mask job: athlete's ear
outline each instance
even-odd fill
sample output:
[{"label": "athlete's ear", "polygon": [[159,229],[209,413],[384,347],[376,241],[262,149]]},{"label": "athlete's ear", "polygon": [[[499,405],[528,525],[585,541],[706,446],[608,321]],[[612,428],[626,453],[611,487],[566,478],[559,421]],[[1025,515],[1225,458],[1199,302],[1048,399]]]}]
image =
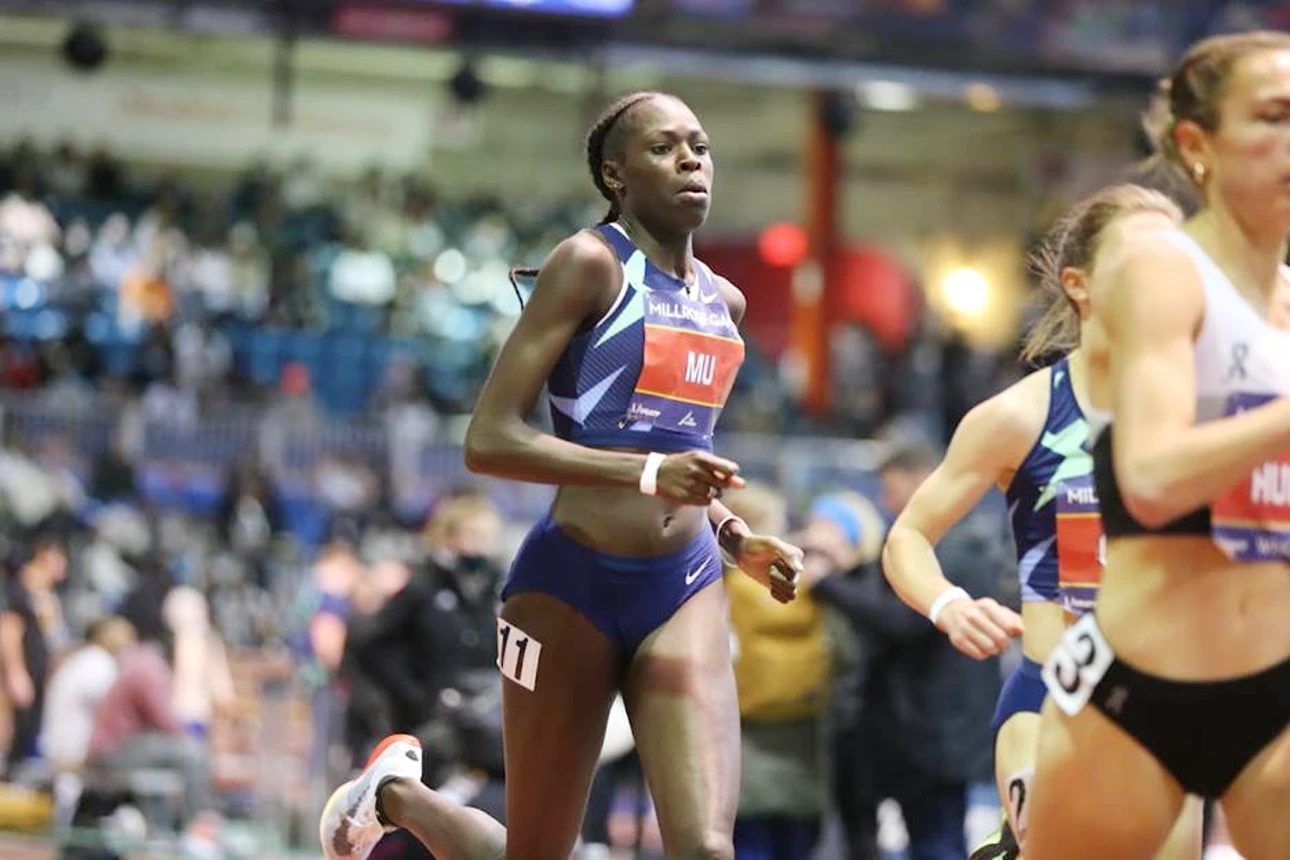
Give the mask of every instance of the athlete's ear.
[{"label": "athlete's ear", "polygon": [[1060,277],[1061,286],[1067,297],[1078,309],[1081,319],[1085,319],[1091,315],[1091,306],[1089,284],[1086,273],[1077,267],[1069,266],[1061,270]]},{"label": "athlete's ear", "polygon": [[1211,134],[1194,121],[1181,119],[1175,126],[1172,132],[1182,166],[1189,176],[1199,185],[1203,184],[1213,159]]},{"label": "athlete's ear", "polygon": [[621,194],[625,186],[625,181],[623,178],[621,166],[617,161],[607,157],[603,162],[601,166],[601,175],[605,184],[611,191],[617,195]]}]

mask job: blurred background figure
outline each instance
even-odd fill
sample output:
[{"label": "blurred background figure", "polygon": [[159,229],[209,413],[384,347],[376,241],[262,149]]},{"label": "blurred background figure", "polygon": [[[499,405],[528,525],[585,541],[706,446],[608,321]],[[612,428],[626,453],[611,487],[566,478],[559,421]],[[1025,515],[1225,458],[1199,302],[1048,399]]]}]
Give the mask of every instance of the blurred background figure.
[{"label": "blurred background figure", "polygon": [[[946,860],[967,855],[965,828],[971,786],[992,780],[992,741],[988,725],[1000,684],[998,660],[974,661],[959,654],[921,616],[901,604],[871,557],[848,568],[866,527],[884,534],[890,519],[876,523],[865,501],[856,497],[827,496],[813,503],[811,524],[800,539],[808,554],[806,578],[815,599],[833,606],[848,618],[859,642],[864,664],[850,680],[850,712],[838,724],[838,794],[853,857],[876,856],[878,802],[889,797],[898,803],[909,841],[909,856],[918,860]],[[975,515],[949,534],[937,551],[949,579],[998,598],[1010,564],[1003,532],[995,516]],[[937,450],[923,444],[894,447],[880,469],[881,500],[890,517],[896,515],[939,461]]]},{"label": "blurred background figure", "polygon": [[[365,751],[393,731],[425,736],[425,780],[436,788],[466,770],[500,782],[503,772],[500,751],[500,683],[495,671],[495,615],[502,574],[500,563],[502,519],[495,505],[485,495],[463,488],[438,503],[426,529],[424,551],[416,562],[396,557],[382,559],[372,569],[372,576],[386,579],[371,584],[380,594],[379,605],[352,621],[343,673],[355,690],[365,690],[363,712],[371,715],[362,738],[352,738],[360,763],[368,757]],[[500,791],[485,801],[500,811]]]},{"label": "blurred background figure", "polygon": [[229,708],[233,702],[234,690],[224,642],[212,625],[207,601],[201,592],[191,587],[181,586],[172,589],[166,594],[161,611],[173,643],[173,672],[174,676],[173,711],[188,736],[201,740],[208,738],[212,720],[218,711]]},{"label": "blurred background figure", "polygon": [[139,640],[119,655],[117,676],[96,710],[86,760],[87,781],[102,780],[113,785],[131,785],[131,776],[142,771],[161,770],[173,771],[181,777],[183,790],[182,821],[189,822],[214,808],[210,748],[186,730],[174,706],[176,695],[174,664],[176,644],[168,630],[149,627],[146,622],[139,627]]},{"label": "blurred background figure", "polygon": [[[885,529],[882,517],[874,503],[862,494],[845,491],[822,495],[811,502],[803,528],[793,537],[806,554],[803,582],[808,597],[828,613],[835,643],[837,664],[831,697],[831,788],[842,827],[845,856],[859,860],[878,857],[878,791],[871,722],[872,672],[884,645],[881,636],[873,630],[873,623],[882,621],[883,608],[874,593],[875,577],[882,579],[877,562]],[[875,617],[867,624],[863,613],[866,609]]]},{"label": "blurred background figure", "polygon": [[342,521],[333,524],[333,535],[311,566],[291,605],[291,643],[299,684],[307,697],[310,722],[308,763],[306,780],[309,787],[309,800],[305,808],[321,808],[331,774],[348,768],[350,755],[342,748],[348,696],[338,676],[344,652],[355,592],[364,571],[356,553],[357,533],[352,524]]},{"label": "blurred background figure", "polygon": [[6,691],[13,710],[13,732],[7,765],[11,772],[25,761],[39,754],[38,744],[48,682],[55,655],[69,642],[59,595],[55,589],[66,577],[68,560],[61,538],[41,534],[33,540],[25,560],[6,582],[4,609],[0,617],[0,666],[3,670]]},{"label": "blurred background figure", "polygon": [[[827,776],[830,771],[826,716],[830,699],[834,648],[824,611],[809,594],[787,605],[776,602],[764,588],[736,570],[727,574],[735,674],[740,703],[743,776],[735,832],[736,855],[743,860],[787,860],[810,856],[820,836],[827,798]],[[767,485],[752,483],[745,488],[727,493],[723,500],[757,534],[786,534],[789,523],[785,498]]]},{"label": "blurred background figure", "polygon": [[135,631],[129,622],[117,616],[107,616],[92,623],[86,633],[86,643],[69,654],[50,678],[40,737],[40,748],[49,768],[55,807],[55,824],[62,826],[69,824],[82,794],[85,768],[98,709],[118,676],[118,656],[136,643]]},{"label": "blurred background figure", "polygon": [[108,616],[94,622],[86,632],[86,642],[67,657],[53,674],[49,683],[40,741],[43,754],[55,770],[61,772],[77,772],[85,765],[97,709],[116,679],[118,673],[117,660],[121,653],[135,644],[135,631],[128,621],[116,616]]},{"label": "blurred background figure", "polygon": [[[966,853],[965,821],[972,787],[993,781],[993,742],[989,724],[1001,684],[999,659],[975,661],[959,653],[923,618],[906,607],[901,632],[892,637],[893,648],[879,677],[874,699],[876,742],[884,793],[897,800],[910,835],[910,857],[930,860],[962,856]],[[1015,565],[1005,532],[996,518],[977,512],[947,534],[936,550],[949,580],[1003,601],[1002,584],[1015,576]],[[939,451],[927,446],[910,446],[893,450],[880,472],[884,506],[894,518],[940,461]],[[879,577],[883,601],[898,600],[884,577]]]}]

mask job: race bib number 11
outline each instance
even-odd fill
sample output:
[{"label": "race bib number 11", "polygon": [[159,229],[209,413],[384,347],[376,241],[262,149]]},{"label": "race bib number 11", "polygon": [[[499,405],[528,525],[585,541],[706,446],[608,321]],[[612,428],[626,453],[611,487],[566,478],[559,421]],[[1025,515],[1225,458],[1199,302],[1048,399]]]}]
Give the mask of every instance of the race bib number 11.
[{"label": "race bib number 11", "polygon": [[542,648],[541,643],[512,624],[499,618],[497,622],[497,665],[503,676],[530,691],[535,690],[540,655]]}]

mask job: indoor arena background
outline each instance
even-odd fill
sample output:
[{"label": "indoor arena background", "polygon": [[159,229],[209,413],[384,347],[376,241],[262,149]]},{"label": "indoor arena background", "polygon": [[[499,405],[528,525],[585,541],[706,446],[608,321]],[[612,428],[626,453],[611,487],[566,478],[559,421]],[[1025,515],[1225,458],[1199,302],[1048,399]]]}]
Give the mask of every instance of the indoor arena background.
[{"label": "indoor arena background", "polygon": [[[496,803],[497,703],[492,666],[494,593],[511,551],[551,498],[546,488],[469,477],[459,447],[476,392],[520,308],[507,271],[536,263],[564,236],[603,214],[587,174],[583,135],[603,103],[632,88],[663,88],[688,100],[712,137],[717,175],[713,216],[698,238],[698,254],[746,291],[748,358],[722,422],[718,449],[758,484],[744,511],[797,532],[820,518],[855,517],[849,565],[870,571],[888,515],[877,466],[892,449],[943,445],[964,411],[1022,374],[1015,348],[1033,314],[1026,256],[1059,209],[1145,156],[1138,116],[1152,83],[1186,42],[1218,30],[1290,26],[1286,3],[1201,0],[457,0],[453,2],[0,0],[0,548],[6,613],[28,612],[39,638],[0,643],[0,752],[25,735],[33,755],[8,755],[0,790],[0,858],[318,857],[313,824],[324,796],[388,729],[419,730],[439,739],[438,783],[482,804]],[[851,670],[868,658],[831,607],[812,607],[806,625],[813,667],[739,668],[745,723],[745,813],[816,817],[834,834],[844,824],[832,788],[831,728],[841,704],[864,708]],[[74,712],[94,673],[63,671],[110,616],[176,644],[171,716],[192,760],[99,772],[54,753],[97,715]],[[661,856],[629,740],[611,731],[585,834],[584,857]],[[395,650],[417,656],[395,670],[368,620],[430,571],[450,584]],[[995,565],[1008,601],[1009,537],[1000,499],[992,497],[972,519],[969,551],[945,564]],[[998,822],[985,725],[973,763],[943,776],[971,796],[965,828],[980,837]],[[184,820],[185,767],[209,779],[219,812]],[[1004,667],[991,663],[986,678],[954,696],[955,707],[993,702]],[[883,856],[901,857],[900,810],[883,805]],[[23,573],[50,542],[67,566],[41,578]],[[378,857],[424,857],[392,843]]]}]

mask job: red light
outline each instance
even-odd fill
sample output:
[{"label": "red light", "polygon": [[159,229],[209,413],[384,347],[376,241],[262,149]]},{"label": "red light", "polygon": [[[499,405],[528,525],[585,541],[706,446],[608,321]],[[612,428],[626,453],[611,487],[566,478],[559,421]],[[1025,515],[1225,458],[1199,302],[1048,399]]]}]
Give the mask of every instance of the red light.
[{"label": "red light", "polygon": [[766,226],[760,234],[758,242],[759,253],[763,261],[771,266],[791,268],[797,266],[806,256],[808,249],[808,239],[804,230],[795,223],[778,223]]}]

